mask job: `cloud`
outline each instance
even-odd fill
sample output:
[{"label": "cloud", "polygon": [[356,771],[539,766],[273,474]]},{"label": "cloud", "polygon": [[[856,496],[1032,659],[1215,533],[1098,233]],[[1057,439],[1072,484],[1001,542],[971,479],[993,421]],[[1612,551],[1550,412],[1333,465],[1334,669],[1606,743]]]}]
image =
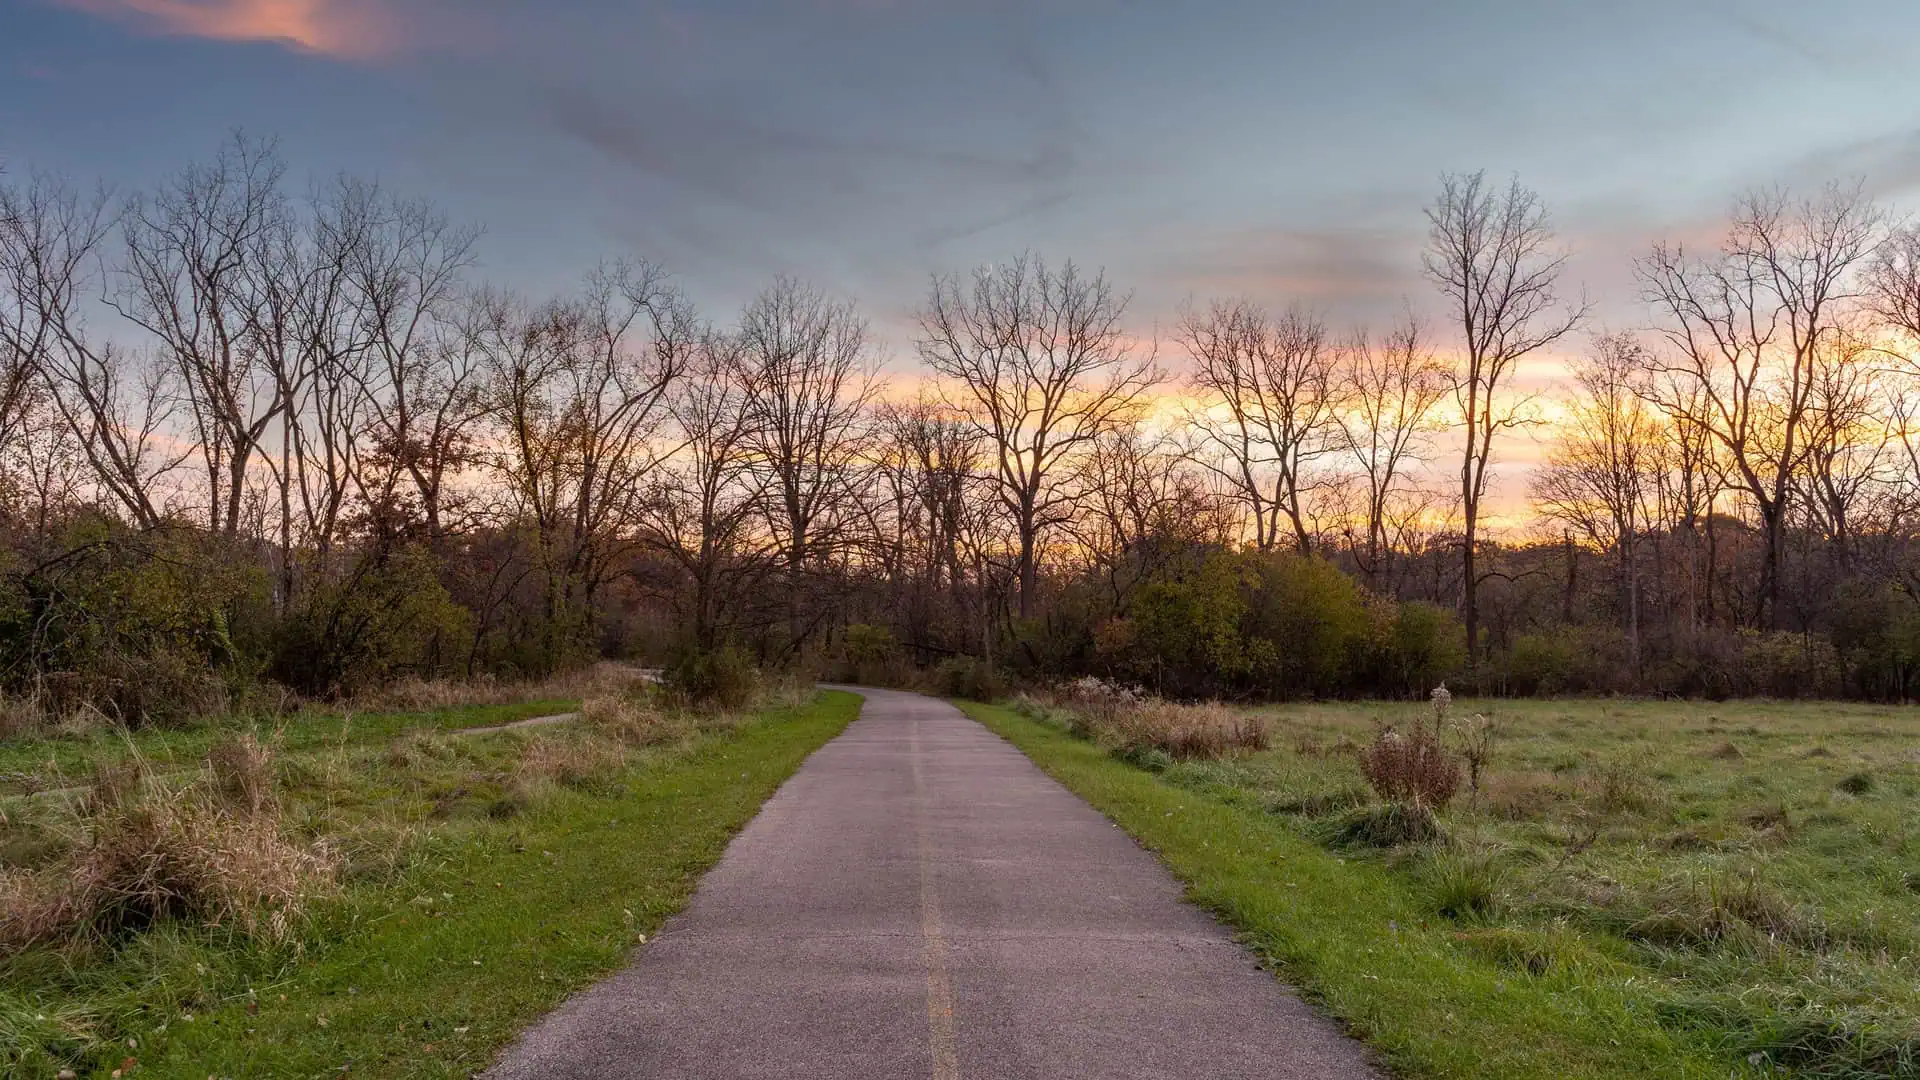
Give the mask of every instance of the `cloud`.
[{"label": "cloud", "polygon": [[126,24],[150,33],[238,42],[269,42],[299,51],[348,59],[368,59],[391,51],[396,42],[380,13],[363,0],[58,0],[63,6]]},{"label": "cloud", "polygon": [[1791,160],[1782,171],[1782,181],[1797,189],[1810,190],[1828,182],[1862,180],[1867,194],[1874,197],[1891,198],[1907,195],[1920,187],[1920,126],[1906,126],[1876,135],[1824,147]]},{"label": "cloud", "polygon": [[1418,252],[1424,235],[1409,229],[1320,227],[1302,228],[1251,228],[1203,236],[1181,253],[1164,259],[1166,280],[1204,295],[1239,294],[1278,306],[1298,300],[1318,308],[1335,308],[1350,316],[1391,320],[1409,295],[1423,291]]}]

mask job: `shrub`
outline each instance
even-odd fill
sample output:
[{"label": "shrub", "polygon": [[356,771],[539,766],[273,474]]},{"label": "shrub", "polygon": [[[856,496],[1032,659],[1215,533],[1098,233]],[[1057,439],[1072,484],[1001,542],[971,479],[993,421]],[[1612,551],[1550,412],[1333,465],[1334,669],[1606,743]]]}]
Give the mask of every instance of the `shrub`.
[{"label": "shrub", "polygon": [[1567,633],[1531,633],[1521,635],[1515,639],[1505,659],[1505,679],[1508,691],[1520,695],[1552,695],[1576,687],[1577,669],[1579,662],[1576,644]]},{"label": "shrub", "polygon": [[1371,624],[1366,595],[1352,577],[1321,557],[1274,553],[1251,557],[1254,584],[1243,626],[1254,688],[1262,694],[1280,697],[1341,694],[1349,687],[1349,677],[1363,661]]},{"label": "shrub", "polygon": [[1242,596],[1239,559],[1215,550],[1176,576],[1148,582],[1137,591],[1127,619],[1103,627],[1095,634],[1102,651],[1162,693],[1185,695],[1217,693],[1245,667],[1245,653],[1239,627],[1247,605]]},{"label": "shrub", "polygon": [[1398,695],[1412,694],[1457,673],[1466,663],[1464,629],[1452,611],[1424,601],[1407,601],[1393,606],[1380,649],[1379,678],[1389,692]]},{"label": "shrub", "polygon": [[426,549],[377,547],[359,556],[345,574],[336,580],[323,577],[306,585],[303,605],[282,622],[271,671],[275,678],[304,694],[336,695],[387,682],[404,673],[427,674],[441,665],[436,648],[444,641],[466,637],[467,613],[455,605],[439,581],[437,563]]},{"label": "shrub", "polygon": [[930,678],[936,692],[943,696],[985,702],[990,702],[1004,696],[1010,688],[1003,675],[986,662],[975,657],[955,656],[943,660],[932,670]]},{"label": "shrub", "polygon": [[1440,736],[1438,725],[1421,716],[1403,732],[1390,726],[1382,730],[1362,754],[1360,765],[1363,776],[1379,797],[1389,802],[1437,809],[1445,806],[1457,794],[1462,778],[1461,764],[1446,748]]},{"label": "shrub", "polygon": [[1811,635],[1788,632],[1761,633],[1743,632],[1740,636],[1741,647],[1736,690],[1741,693],[1788,698],[1829,696],[1839,691],[1843,668],[1838,652],[1829,641]]},{"label": "shrub", "polygon": [[135,726],[165,724],[226,710],[235,689],[252,677],[264,642],[234,627],[252,627],[267,606],[264,576],[247,553],[193,529],[168,527],[141,533],[98,515],[82,514],[49,544],[49,555],[29,571],[9,574],[0,590],[0,654],[10,659],[0,670],[0,690],[32,699],[39,712],[56,720],[84,716]]},{"label": "shrub", "polygon": [[888,627],[866,624],[852,624],[846,627],[842,649],[841,676],[853,682],[868,685],[896,683],[900,681],[900,649],[892,632]]},{"label": "shrub", "polygon": [[742,709],[752,701],[759,685],[759,673],[750,658],[740,649],[730,645],[707,651],[689,651],[663,672],[663,681],[670,691],[693,706],[727,709]]}]

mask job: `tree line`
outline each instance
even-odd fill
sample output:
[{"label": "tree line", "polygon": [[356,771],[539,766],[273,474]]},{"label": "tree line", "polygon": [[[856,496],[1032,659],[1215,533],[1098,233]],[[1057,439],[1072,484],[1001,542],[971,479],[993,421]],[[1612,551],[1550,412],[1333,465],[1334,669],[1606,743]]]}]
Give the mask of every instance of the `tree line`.
[{"label": "tree line", "polygon": [[[1920,657],[1913,522],[1920,468],[1912,432],[1920,325],[1920,235],[1850,186],[1742,197],[1715,247],[1657,244],[1636,262],[1646,325],[1602,333],[1565,277],[1567,254],[1537,193],[1481,174],[1447,175],[1426,211],[1430,318],[1345,330],[1287,297],[1191,300],[1164,343],[1136,332],[1127,294],[1101,273],[1028,255],[931,280],[916,317],[918,374],[904,387],[883,378],[884,351],[854,302],[784,277],[722,321],[703,316],[657,265],[605,262],[564,295],[535,301],[481,279],[477,229],[371,181],[337,176],[296,189],[274,142],[236,135],[212,158],[125,196],[40,173],[0,175],[0,680],[13,698],[134,720],[219,707],[266,684],[335,695],[403,675],[539,675],[606,654],[672,661],[737,649],[767,663],[891,678],[936,665],[957,676],[1106,674],[1181,695],[1408,694],[1443,679],[1490,692],[1841,693],[1905,699]],[[1486,510],[1503,455],[1528,436],[1547,443],[1527,486],[1537,525],[1489,536]],[[1531,390],[1523,365],[1576,355],[1565,392]]]}]

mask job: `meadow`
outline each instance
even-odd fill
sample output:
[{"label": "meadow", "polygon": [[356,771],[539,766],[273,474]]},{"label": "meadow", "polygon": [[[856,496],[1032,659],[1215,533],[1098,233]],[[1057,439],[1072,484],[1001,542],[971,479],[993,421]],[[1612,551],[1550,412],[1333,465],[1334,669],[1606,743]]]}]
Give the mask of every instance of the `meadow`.
[{"label": "meadow", "polygon": [[[111,735],[95,731],[7,743],[0,761],[0,1074],[25,1078],[71,1076],[468,1076],[528,1023],[617,965],[684,901],[735,832],[805,756],[853,718],[858,699],[790,690],[729,713],[666,708],[642,687],[587,698],[459,705],[348,716],[314,714]],[[498,724],[575,707],[582,715],[567,723],[500,729]]]},{"label": "meadow", "polygon": [[1438,740],[1455,768],[1455,791],[1415,811],[1378,793],[1363,769],[1372,747],[1433,718],[1429,703],[1317,703],[1247,709],[1150,706],[1121,709],[1118,722],[1088,723],[1084,702],[1022,698],[1010,709],[972,710],[1155,850],[1192,885],[1194,897],[1240,927],[1282,972],[1367,1037],[1403,1075],[1477,1077],[1764,1075],[1833,1078],[1920,1077],[1920,850],[1913,835],[1920,803],[1920,716],[1910,709],[1847,704],[1622,700],[1458,700],[1446,707]]}]

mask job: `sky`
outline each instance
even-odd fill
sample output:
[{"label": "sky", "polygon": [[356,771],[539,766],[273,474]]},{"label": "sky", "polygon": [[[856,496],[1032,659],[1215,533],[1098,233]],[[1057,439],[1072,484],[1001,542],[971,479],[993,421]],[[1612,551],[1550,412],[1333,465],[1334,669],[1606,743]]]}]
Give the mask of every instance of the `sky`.
[{"label": "sky", "polygon": [[1101,268],[1132,297],[1136,332],[1167,340],[1183,301],[1243,293],[1278,307],[1303,301],[1341,327],[1437,308],[1418,268],[1426,205],[1447,170],[1513,175],[1542,195],[1573,254],[1568,285],[1595,301],[1595,328],[1639,325],[1631,260],[1660,237],[1710,243],[1732,198],[1746,188],[1857,179],[1898,210],[1920,197],[1920,5],[1908,0],[1326,0],[716,0],[0,0],[0,162],[136,188],[213,152],[232,129],[277,136],[296,175],[364,174],[486,227],[480,253],[488,280],[538,296],[565,289],[601,258],[635,255],[665,265],[709,313],[728,312],[781,272],[857,298],[883,341],[904,357],[928,276],[1030,251]]}]

